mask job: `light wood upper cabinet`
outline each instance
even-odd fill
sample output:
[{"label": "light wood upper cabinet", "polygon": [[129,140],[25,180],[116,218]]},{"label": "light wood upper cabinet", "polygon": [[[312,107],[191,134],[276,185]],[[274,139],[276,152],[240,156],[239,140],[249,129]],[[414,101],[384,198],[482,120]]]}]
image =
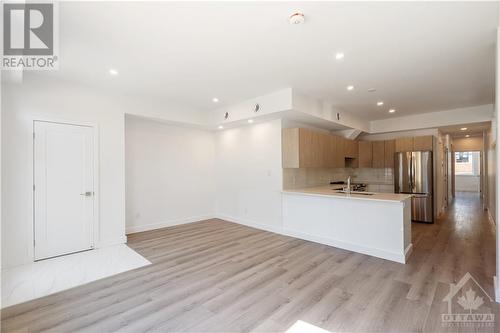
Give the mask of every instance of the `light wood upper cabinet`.
[{"label": "light wood upper cabinet", "polygon": [[353,140],[348,139],[344,139],[344,157],[355,159],[358,158],[358,142]]},{"label": "light wood upper cabinet", "polygon": [[397,138],[395,141],[395,151],[397,152],[418,151],[422,151],[433,150],[433,136],[417,136],[415,137]]},{"label": "light wood upper cabinet", "polygon": [[[375,141],[373,142],[372,143],[372,167],[375,168],[384,168],[385,166],[385,141]],[[360,158],[360,164],[361,162],[361,156]]]},{"label": "light wood upper cabinet", "polygon": [[433,150],[433,136],[431,135],[429,136],[422,136],[414,137],[413,148],[414,151],[429,151]]},{"label": "light wood upper cabinet", "polygon": [[395,144],[395,140],[388,140],[384,141],[384,155],[385,159],[384,166],[386,168],[394,168],[394,162]]},{"label": "light wood upper cabinet", "polygon": [[288,128],[282,130],[282,168],[300,168],[299,161],[299,128]]},{"label": "light wood upper cabinet", "polygon": [[282,162],[283,168],[340,168],[344,166],[343,143],[340,137],[327,133],[306,128],[290,128],[282,130]]},{"label": "light wood upper cabinet", "polygon": [[310,129],[304,128],[299,128],[299,163],[300,167],[306,167],[315,168],[324,166],[325,152],[325,143],[323,139],[324,137],[323,133],[315,131]]},{"label": "light wood upper cabinet", "polygon": [[401,152],[412,151],[413,149],[414,138],[412,137],[405,137],[403,138],[397,138],[395,141],[395,152]]},{"label": "light wood upper cabinet", "polygon": [[335,149],[334,164],[333,168],[344,168],[345,166],[345,160],[344,145],[345,138],[338,136],[334,136],[335,138]]},{"label": "light wood upper cabinet", "polygon": [[335,137],[329,134],[325,133],[321,133],[322,137],[321,136],[321,140],[323,143],[323,166],[326,167],[330,168],[334,167],[335,161],[336,142]]},{"label": "light wood upper cabinet", "polygon": [[368,141],[360,141],[359,144],[359,157],[358,164],[360,168],[371,168],[372,166],[373,153],[372,150],[372,142]]}]

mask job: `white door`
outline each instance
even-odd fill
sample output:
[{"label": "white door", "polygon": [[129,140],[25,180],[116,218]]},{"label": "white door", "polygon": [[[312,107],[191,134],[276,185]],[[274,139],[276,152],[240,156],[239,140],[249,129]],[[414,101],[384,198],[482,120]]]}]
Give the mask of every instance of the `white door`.
[{"label": "white door", "polygon": [[43,259],[90,249],[93,247],[94,195],[94,131],[93,127],[46,122],[34,121],[34,220],[35,260]]}]

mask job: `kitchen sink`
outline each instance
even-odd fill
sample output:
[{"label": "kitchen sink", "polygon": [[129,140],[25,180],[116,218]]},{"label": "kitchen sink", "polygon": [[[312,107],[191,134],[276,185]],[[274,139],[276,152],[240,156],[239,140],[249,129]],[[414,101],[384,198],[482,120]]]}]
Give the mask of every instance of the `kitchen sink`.
[{"label": "kitchen sink", "polygon": [[[375,194],[376,193],[370,192],[353,191],[351,191],[350,195],[363,195],[370,196]],[[346,194],[348,193],[344,190],[335,190],[337,194],[338,193]]]}]

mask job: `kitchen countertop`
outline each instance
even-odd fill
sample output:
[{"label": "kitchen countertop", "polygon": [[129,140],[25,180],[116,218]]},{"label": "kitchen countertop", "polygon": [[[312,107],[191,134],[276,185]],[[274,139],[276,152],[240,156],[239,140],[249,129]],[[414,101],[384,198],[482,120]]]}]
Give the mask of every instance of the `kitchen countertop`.
[{"label": "kitchen countertop", "polygon": [[347,199],[364,200],[375,201],[381,201],[402,202],[411,197],[411,195],[407,194],[384,193],[364,192],[367,193],[375,193],[372,195],[367,195],[351,193],[351,194],[340,193],[336,193],[334,189],[338,187],[337,185],[327,185],[321,186],[296,189],[283,190],[282,192],[286,194],[297,194],[313,196],[330,197],[340,198]]}]

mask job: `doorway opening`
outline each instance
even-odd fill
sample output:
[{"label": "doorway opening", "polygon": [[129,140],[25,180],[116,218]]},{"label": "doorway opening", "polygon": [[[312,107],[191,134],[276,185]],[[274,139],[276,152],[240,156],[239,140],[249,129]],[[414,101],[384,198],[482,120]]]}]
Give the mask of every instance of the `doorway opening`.
[{"label": "doorway opening", "polygon": [[475,193],[479,195],[481,192],[481,151],[465,151],[463,152],[455,152],[454,161],[454,174],[455,192],[465,192],[471,194]]}]

